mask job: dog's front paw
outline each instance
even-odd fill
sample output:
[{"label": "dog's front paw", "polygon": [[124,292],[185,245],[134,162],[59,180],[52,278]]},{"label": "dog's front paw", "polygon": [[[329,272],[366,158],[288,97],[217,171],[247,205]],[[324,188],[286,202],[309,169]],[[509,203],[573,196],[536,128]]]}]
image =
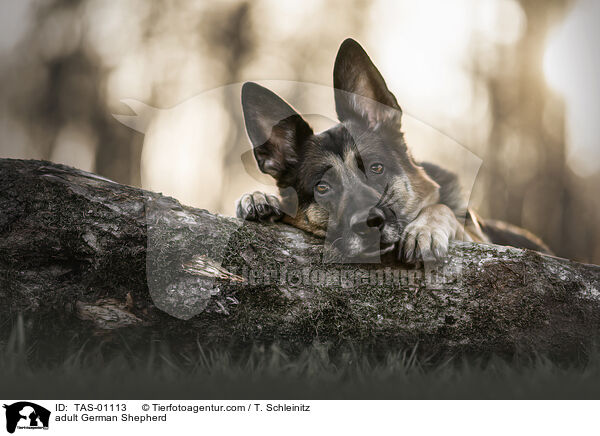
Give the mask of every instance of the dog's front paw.
[{"label": "dog's front paw", "polygon": [[447,254],[450,237],[442,230],[436,229],[429,226],[420,224],[414,222],[409,224],[406,228],[402,238],[402,246],[401,255],[404,262],[411,264],[421,261],[426,262],[439,261],[445,258]]},{"label": "dog's front paw", "polygon": [[245,220],[256,221],[275,221],[281,219],[283,216],[279,199],[273,195],[260,192],[257,191],[252,194],[244,194],[237,203],[236,212],[237,217]]},{"label": "dog's front paw", "polygon": [[415,263],[419,261],[428,262],[441,261],[446,257],[450,240],[465,238],[464,230],[456,218],[453,212],[445,205],[437,204],[425,208],[421,211],[415,220],[408,224],[403,233],[401,240],[401,249],[399,253],[401,260],[407,263]]}]

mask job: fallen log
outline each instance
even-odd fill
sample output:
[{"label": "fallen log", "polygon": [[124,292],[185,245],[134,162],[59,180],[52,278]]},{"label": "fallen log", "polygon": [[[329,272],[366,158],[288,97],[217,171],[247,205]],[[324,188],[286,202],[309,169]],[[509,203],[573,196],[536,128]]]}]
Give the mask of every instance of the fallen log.
[{"label": "fallen log", "polygon": [[42,327],[63,338],[76,331],[121,331],[136,329],[205,344],[227,345],[274,342],[299,345],[316,341],[363,344],[379,347],[418,347],[428,351],[491,353],[539,352],[555,356],[572,356],[584,351],[600,337],[600,267],[508,247],[467,243],[452,243],[448,258],[442,263],[417,269],[392,263],[356,264],[325,263],[323,259],[322,241],[285,224],[255,224],[181,205],[177,200],[138,188],[122,185],[89,173],[50,162],[0,159],[0,324],[5,325],[18,314],[40,320]]}]

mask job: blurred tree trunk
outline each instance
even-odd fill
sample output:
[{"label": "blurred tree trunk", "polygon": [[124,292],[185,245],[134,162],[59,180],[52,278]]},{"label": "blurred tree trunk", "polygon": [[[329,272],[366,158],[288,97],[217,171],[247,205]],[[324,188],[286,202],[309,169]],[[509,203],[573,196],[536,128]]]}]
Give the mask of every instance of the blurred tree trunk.
[{"label": "blurred tree trunk", "polygon": [[535,351],[556,356],[573,356],[598,339],[600,331],[600,267],[581,264],[528,251],[489,245],[454,243],[445,263],[417,271],[394,264],[350,265],[329,264],[322,261],[322,241],[284,224],[265,225],[248,223],[180,205],[174,198],[115,183],[79,170],[47,162],[0,159],[0,299],[0,319],[3,325],[13,314],[44,315],[43,329],[51,328],[52,336],[66,338],[88,325],[97,330],[135,328],[164,333],[195,343],[228,345],[276,341],[297,346],[316,340],[359,343],[379,347],[409,347],[419,343],[422,350],[503,353]]}]

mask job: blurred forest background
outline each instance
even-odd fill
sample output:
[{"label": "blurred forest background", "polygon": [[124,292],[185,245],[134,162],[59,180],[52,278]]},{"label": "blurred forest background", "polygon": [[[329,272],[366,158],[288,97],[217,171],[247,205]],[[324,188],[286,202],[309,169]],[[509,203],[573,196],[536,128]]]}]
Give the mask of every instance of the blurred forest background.
[{"label": "blurred forest background", "polygon": [[[215,111],[183,116],[192,128],[172,128],[177,121],[148,128],[145,135],[120,123],[112,114],[133,115],[136,104],[124,104],[122,100],[143,102],[155,108],[172,108],[199,94],[234,83],[275,79],[331,86],[333,61],[341,40],[351,36],[361,42],[382,73],[406,113],[459,142],[482,160],[470,201],[482,216],[505,220],[527,228],[541,236],[559,256],[600,264],[600,85],[600,2],[593,0],[408,0],[402,1],[332,0],[186,1],[156,0],[24,0],[0,3],[0,157],[48,159],[92,171],[119,182],[163,192],[190,205],[232,215],[234,200],[247,191],[264,188],[261,182],[244,171],[239,159],[250,147],[240,123],[238,88],[226,88],[210,97]],[[433,138],[407,129],[409,147]],[[302,91],[284,95],[293,105],[301,105]]]}]

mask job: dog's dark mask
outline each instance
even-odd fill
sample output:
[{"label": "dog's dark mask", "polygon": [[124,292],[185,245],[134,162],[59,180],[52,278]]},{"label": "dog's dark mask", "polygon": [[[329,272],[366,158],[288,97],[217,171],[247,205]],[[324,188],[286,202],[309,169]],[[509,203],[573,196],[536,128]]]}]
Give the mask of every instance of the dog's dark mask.
[{"label": "dog's dark mask", "polygon": [[401,130],[401,110],[394,96],[388,89],[382,76],[359,44],[349,39],[340,46],[334,69],[335,104],[340,123],[317,135],[301,116],[288,104],[269,90],[254,83],[246,83],[242,89],[242,103],[247,132],[253,145],[255,158],[261,171],[274,177],[281,191],[284,203],[290,190],[295,192],[298,202],[297,213],[288,222],[327,239],[331,247],[345,259],[366,259],[391,250],[399,239],[406,224],[414,219],[422,207],[437,202],[439,186],[412,159],[406,147]]}]

